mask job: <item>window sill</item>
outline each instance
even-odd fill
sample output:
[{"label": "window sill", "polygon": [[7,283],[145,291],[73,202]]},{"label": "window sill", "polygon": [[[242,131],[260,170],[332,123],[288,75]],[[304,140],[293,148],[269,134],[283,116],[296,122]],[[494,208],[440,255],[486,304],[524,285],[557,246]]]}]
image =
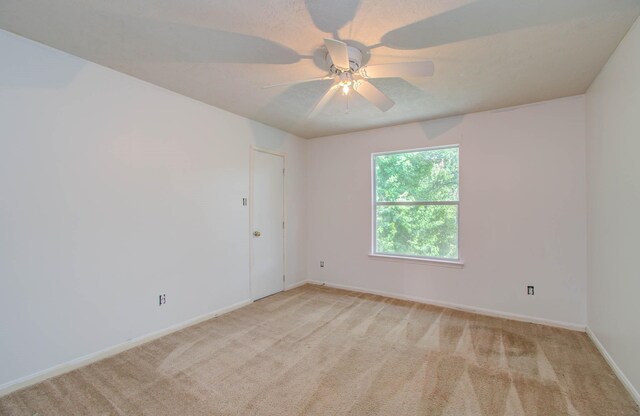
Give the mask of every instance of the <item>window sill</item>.
[{"label": "window sill", "polygon": [[425,264],[444,267],[460,268],[464,268],[464,263],[459,260],[452,260],[436,259],[416,257],[404,256],[399,256],[384,254],[375,254],[371,253],[367,255],[372,259],[376,260],[397,262],[406,263],[410,263]]}]

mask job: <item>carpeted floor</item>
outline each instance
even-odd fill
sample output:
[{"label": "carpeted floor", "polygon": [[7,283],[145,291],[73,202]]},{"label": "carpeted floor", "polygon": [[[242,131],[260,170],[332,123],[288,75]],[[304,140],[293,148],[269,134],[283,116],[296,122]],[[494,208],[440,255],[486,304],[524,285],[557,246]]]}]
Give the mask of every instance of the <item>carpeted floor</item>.
[{"label": "carpeted floor", "polygon": [[261,300],[228,314],[188,328],[72,372],[0,398],[0,415],[208,415],[478,415],[487,416],[514,415],[640,415],[640,410],[584,333],[482,316],[422,304],[308,285]]}]

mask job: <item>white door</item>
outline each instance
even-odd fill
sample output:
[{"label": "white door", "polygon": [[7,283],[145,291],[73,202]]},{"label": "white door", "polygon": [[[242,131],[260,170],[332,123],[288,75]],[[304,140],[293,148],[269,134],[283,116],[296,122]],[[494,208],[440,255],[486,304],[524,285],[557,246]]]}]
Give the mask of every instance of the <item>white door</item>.
[{"label": "white door", "polygon": [[251,289],[253,301],[284,290],[284,156],[277,155],[253,149],[253,162],[252,181],[253,185],[252,206],[252,250]]}]

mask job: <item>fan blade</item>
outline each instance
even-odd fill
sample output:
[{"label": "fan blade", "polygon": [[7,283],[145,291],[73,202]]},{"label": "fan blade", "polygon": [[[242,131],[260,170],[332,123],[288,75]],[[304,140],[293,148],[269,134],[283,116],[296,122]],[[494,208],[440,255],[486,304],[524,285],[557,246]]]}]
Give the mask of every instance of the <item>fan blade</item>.
[{"label": "fan blade", "polygon": [[354,90],[355,91],[369,101],[378,107],[381,111],[385,112],[394,106],[395,102],[390,99],[377,88],[372,84],[364,80],[362,80],[357,83],[356,89],[355,87]]},{"label": "fan blade", "polygon": [[344,70],[349,70],[350,68],[347,44],[343,42],[336,40],[326,38],[324,42],[332,61],[336,68]]},{"label": "fan blade", "polygon": [[323,108],[327,105],[338,89],[339,84],[335,83],[337,84],[332,85],[324,95],[318,102],[315,106],[309,115],[308,118],[314,117],[321,112]]},{"label": "fan blade", "polygon": [[293,85],[309,82],[324,80],[328,80],[334,78],[331,76],[326,76],[324,77],[320,77],[303,80],[295,81],[288,82],[263,86],[262,89],[266,89],[274,87]]},{"label": "fan blade", "polygon": [[432,76],[434,72],[434,65],[432,61],[422,61],[420,62],[393,63],[388,64],[372,65],[364,67],[359,70],[360,74],[365,78],[378,78],[401,77],[421,77]]}]

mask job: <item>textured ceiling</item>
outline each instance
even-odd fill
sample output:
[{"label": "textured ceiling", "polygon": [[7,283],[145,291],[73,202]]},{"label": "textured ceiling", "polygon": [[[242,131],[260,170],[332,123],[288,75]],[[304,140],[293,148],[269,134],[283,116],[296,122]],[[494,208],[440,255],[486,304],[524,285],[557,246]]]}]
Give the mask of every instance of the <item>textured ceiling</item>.
[{"label": "textured ceiling", "polygon": [[[308,138],[504,107],[584,93],[640,12],[640,0],[221,0],[0,0],[0,28],[10,31],[224,109]],[[385,114],[358,96],[350,97],[348,114],[345,97],[338,93],[322,113],[312,119],[305,117],[329,85],[327,80],[293,86],[263,89],[263,85],[323,76],[322,47],[324,37],[338,38],[362,49],[369,64],[432,59],[437,67],[434,78],[384,79],[371,81],[398,104]]]}]

